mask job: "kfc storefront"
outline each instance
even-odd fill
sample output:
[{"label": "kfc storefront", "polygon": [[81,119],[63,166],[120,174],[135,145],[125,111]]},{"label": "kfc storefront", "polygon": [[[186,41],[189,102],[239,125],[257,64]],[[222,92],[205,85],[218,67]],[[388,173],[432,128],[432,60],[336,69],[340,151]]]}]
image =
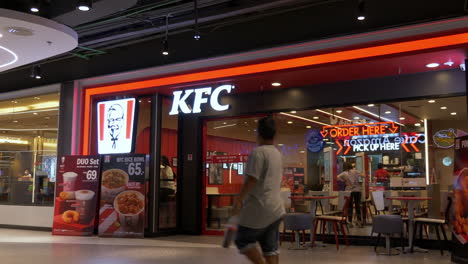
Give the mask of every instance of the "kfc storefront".
[{"label": "kfc storefront", "polygon": [[[438,164],[446,157],[454,159],[448,148],[439,148],[432,142],[442,134],[439,144],[450,146],[450,131],[466,130],[466,76],[459,66],[465,63],[468,34],[459,28],[436,31],[428,24],[399,29],[397,34],[386,31],[316,42],[213,59],[79,81],[68,84],[69,118],[64,126],[70,133],[70,144],[62,153],[76,155],[142,155],[146,157],[144,185],[146,235],[182,233],[189,234],[220,234],[231,212],[231,206],[243,180],[246,157],[255,146],[256,121],[263,116],[273,113],[278,123],[279,134],[276,144],[283,155],[285,167],[283,188],[298,193],[320,191],[338,195],[342,188],[336,178],[344,162],[352,162],[369,177],[362,183],[367,195],[382,188],[394,195],[400,192],[420,192],[422,196],[441,197],[440,193],[449,192],[451,179],[445,173],[454,167]],[[373,176],[379,162],[384,164],[391,177],[387,186],[379,186]],[[437,202],[423,204],[430,214],[439,215],[443,205]],[[339,208],[339,201],[330,201],[330,205]],[[426,67],[431,63],[439,63],[437,68]]]}]

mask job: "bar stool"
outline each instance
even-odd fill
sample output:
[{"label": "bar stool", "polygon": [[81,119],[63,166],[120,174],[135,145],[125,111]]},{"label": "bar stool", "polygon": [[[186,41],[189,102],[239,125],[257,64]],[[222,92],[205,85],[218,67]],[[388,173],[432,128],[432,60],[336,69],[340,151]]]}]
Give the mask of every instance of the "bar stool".
[{"label": "bar stool", "polygon": [[401,243],[402,251],[404,251],[403,234],[403,221],[401,216],[397,215],[375,215],[373,221],[373,225],[371,234],[378,233],[377,242],[373,250],[376,251],[382,234],[386,237],[386,245],[387,253],[390,257],[391,253],[391,235],[399,232]]}]

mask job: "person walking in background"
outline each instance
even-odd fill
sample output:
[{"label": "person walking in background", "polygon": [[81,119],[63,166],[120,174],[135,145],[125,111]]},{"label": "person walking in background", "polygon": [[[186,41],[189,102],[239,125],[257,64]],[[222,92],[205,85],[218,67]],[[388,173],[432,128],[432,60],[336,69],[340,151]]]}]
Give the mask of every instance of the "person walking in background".
[{"label": "person walking in background", "polygon": [[351,197],[350,203],[348,209],[348,222],[351,224],[353,221],[353,205],[356,212],[357,223],[354,223],[361,227],[362,227],[361,210],[362,182],[360,182],[360,178],[365,176],[352,167],[354,166],[350,163],[344,163],[344,171],[336,177],[338,180],[344,182],[346,185],[345,191],[351,191]]},{"label": "person walking in background", "polygon": [[[276,127],[275,122],[272,117],[267,117],[258,121],[257,134],[257,142],[259,146],[253,150],[249,156],[246,168],[244,182],[237,200],[234,206],[234,214],[239,216],[238,230],[236,236],[235,243],[241,254],[244,254],[252,263],[259,264],[275,264],[279,263],[279,226],[285,211],[283,203],[280,194],[282,178],[282,158],[280,153],[274,145],[274,138],[276,134]],[[260,244],[261,252],[257,247],[257,242]]]}]

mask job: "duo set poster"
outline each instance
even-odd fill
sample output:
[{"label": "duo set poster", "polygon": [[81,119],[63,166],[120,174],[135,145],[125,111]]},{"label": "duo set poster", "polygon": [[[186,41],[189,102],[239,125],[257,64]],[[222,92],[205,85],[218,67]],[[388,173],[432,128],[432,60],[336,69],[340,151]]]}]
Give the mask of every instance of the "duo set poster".
[{"label": "duo set poster", "polygon": [[53,235],[87,236],[92,235],[97,226],[99,236],[116,237],[143,237],[144,233],[145,206],[146,202],[145,189],[146,160],[145,155],[135,154],[125,154],[121,155],[85,156],[63,156],[59,158],[53,226]]}]

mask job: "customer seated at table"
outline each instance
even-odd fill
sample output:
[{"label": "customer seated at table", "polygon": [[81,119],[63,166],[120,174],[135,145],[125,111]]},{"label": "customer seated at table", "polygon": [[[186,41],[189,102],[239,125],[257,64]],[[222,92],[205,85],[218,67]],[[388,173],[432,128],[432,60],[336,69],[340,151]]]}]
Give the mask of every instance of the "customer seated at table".
[{"label": "customer seated at table", "polygon": [[388,187],[388,178],[389,174],[388,174],[387,170],[383,169],[383,167],[384,167],[382,163],[379,163],[378,166],[378,170],[375,171],[374,178],[375,179],[374,182],[383,186],[386,188]]},{"label": "customer seated at table", "polygon": [[353,205],[356,212],[356,216],[357,220],[355,224],[362,228],[361,209],[361,202],[362,184],[360,183],[360,179],[365,176],[355,169],[351,163],[345,163],[343,172],[337,176],[338,181],[345,182],[346,186],[345,190],[351,192],[350,203],[348,210],[348,222],[351,224],[353,221]]}]

